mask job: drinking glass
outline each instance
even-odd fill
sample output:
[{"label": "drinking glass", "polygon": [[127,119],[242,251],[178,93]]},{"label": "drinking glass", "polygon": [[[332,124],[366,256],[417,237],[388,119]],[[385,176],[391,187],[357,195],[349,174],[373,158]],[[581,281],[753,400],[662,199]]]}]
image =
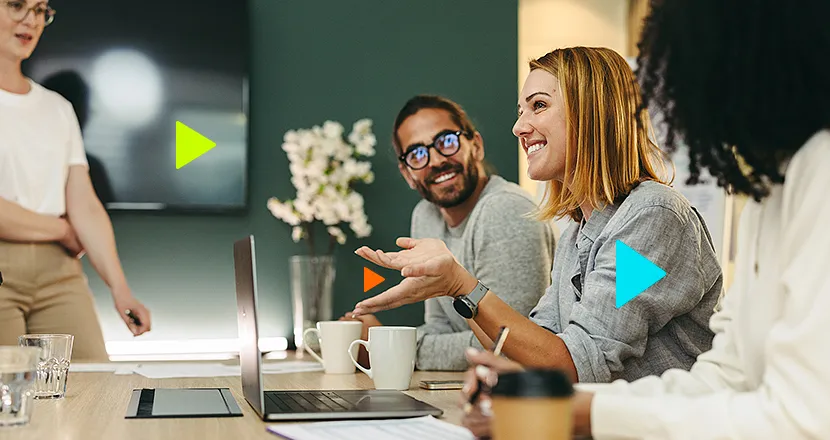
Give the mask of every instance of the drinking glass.
[{"label": "drinking glass", "polygon": [[41,349],[39,361],[37,368],[37,376],[35,384],[35,399],[63,398],[66,390],[66,382],[69,369],[74,336],[62,334],[30,334],[19,336],[19,346],[37,347]]},{"label": "drinking glass", "polygon": [[33,403],[34,390],[37,366],[40,359],[41,350],[35,347],[4,346],[0,348],[0,427],[8,426],[23,425],[27,424],[31,418]]}]

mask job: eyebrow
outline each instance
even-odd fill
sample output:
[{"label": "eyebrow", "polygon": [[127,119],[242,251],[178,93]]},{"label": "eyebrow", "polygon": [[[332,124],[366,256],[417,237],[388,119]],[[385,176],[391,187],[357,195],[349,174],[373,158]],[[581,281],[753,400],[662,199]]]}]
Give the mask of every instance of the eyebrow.
[{"label": "eyebrow", "polygon": [[[526,97],[525,100],[526,102],[530,102],[534,97],[538,95],[543,95],[552,98],[552,97],[549,93],[541,91],[537,92],[535,92]],[[520,105],[517,105],[517,111],[520,111]]]},{"label": "eyebrow", "polygon": [[532,94],[525,98],[525,101],[528,102],[534,97],[538,95],[543,95],[549,97],[551,97],[551,95],[545,92],[539,91],[541,92],[536,92]]}]

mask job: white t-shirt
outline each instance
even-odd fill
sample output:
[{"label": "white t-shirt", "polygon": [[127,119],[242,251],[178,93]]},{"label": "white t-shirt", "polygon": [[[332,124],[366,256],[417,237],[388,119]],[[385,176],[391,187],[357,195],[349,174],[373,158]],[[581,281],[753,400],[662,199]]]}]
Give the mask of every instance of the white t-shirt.
[{"label": "white t-shirt", "polygon": [[31,90],[26,94],[16,94],[0,89],[0,196],[40,214],[60,216],[65,213],[65,189],[69,167],[73,165],[88,166],[78,121],[71,104],[59,94],[49,90],[30,80]]}]

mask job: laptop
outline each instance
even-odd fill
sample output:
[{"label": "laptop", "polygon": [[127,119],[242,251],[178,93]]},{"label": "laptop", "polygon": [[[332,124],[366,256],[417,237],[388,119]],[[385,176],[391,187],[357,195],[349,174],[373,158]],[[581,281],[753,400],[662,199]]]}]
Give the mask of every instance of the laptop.
[{"label": "laptop", "polygon": [[244,397],[262,419],[266,421],[368,419],[403,418],[430,415],[439,417],[443,414],[442,410],[413,398],[399,391],[389,390],[293,390],[263,391],[260,353],[258,344],[259,338],[257,318],[256,263],[253,235],[234,243],[234,259],[239,330],[241,378]]}]

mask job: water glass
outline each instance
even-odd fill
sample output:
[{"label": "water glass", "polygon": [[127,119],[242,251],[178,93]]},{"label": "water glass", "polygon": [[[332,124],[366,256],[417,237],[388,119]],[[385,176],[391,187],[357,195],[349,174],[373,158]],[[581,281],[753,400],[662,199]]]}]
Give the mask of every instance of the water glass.
[{"label": "water glass", "polygon": [[39,347],[41,351],[37,369],[37,376],[35,384],[35,399],[61,398],[65,396],[66,382],[69,369],[74,336],[70,335],[56,334],[31,334],[19,336],[19,346]]},{"label": "water glass", "polygon": [[27,424],[30,420],[32,412],[35,380],[37,366],[40,359],[41,351],[34,347],[1,346],[0,351],[0,427],[8,426],[23,425]]}]

